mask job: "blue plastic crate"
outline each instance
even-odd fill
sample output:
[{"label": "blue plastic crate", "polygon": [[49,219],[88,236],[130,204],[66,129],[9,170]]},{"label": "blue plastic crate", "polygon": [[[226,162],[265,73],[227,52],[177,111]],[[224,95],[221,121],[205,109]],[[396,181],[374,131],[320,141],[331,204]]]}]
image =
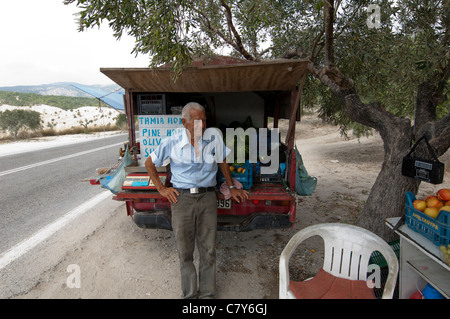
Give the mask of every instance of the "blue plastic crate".
[{"label": "blue plastic crate", "polygon": [[[253,185],[253,169],[252,164],[247,161],[247,162],[242,165],[238,165],[230,164],[230,166],[234,166],[235,170],[231,172],[231,177],[236,180],[240,182],[243,186],[243,189],[250,189]],[[219,168],[217,175],[217,187],[220,187],[223,182],[225,182],[225,179],[222,173]],[[242,173],[238,173],[238,168],[241,167],[246,170]]]},{"label": "blue plastic crate", "polygon": [[431,241],[438,246],[450,244],[450,212],[445,211],[441,211],[435,219],[418,210],[413,207],[413,201],[417,199],[412,192],[406,192],[405,222],[408,227],[419,233]]}]

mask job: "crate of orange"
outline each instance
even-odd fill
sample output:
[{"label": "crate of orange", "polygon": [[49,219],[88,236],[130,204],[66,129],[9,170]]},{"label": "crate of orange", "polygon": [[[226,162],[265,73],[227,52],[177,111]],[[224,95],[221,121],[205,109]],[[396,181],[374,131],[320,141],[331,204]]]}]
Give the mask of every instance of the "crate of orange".
[{"label": "crate of orange", "polygon": [[[230,169],[230,173],[232,178],[238,181],[243,185],[243,189],[250,189],[253,184],[253,169],[252,164],[247,161],[243,164],[242,163],[238,164],[229,164]],[[225,180],[224,176],[220,170],[218,170],[217,177],[218,185],[217,183],[218,188]]]},{"label": "crate of orange", "polygon": [[424,199],[417,199],[412,192],[406,192],[405,222],[408,227],[419,233],[431,241],[438,246],[450,244],[450,190],[446,189],[440,189],[436,195],[431,195]]}]

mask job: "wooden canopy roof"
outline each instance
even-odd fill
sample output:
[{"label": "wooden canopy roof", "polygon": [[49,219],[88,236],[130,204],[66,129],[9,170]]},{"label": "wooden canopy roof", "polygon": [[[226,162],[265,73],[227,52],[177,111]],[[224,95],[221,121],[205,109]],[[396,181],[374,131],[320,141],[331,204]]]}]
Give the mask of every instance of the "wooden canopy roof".
[{"label": "wooden canopy roof", "polygon": [[131,92],[234,92],[257,91],[290,91],[295,89],[306,70],[307,60],[276,60],[265,62],[253,62],[231,59],[221,63],[203,63],[196,62],[185,68],[177,80],[173,82],[171,67],[147,68],[103,68],[99,70],[123,88]]}]

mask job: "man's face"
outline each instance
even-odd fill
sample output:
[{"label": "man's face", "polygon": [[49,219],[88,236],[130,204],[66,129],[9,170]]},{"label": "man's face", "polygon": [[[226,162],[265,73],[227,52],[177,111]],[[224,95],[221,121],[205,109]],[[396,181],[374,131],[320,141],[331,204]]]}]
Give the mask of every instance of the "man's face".
[{"label": "man's face", "polygon": [[206,128],[206,118],[205,111],[200,111],[195,109],[191,109],[190,112],[190,119],[191,120],[187,121],[183,117],[182,122],[185,128],[189,131],[191,138],[191,139],[196,138],[200,138],[203,134]]}]

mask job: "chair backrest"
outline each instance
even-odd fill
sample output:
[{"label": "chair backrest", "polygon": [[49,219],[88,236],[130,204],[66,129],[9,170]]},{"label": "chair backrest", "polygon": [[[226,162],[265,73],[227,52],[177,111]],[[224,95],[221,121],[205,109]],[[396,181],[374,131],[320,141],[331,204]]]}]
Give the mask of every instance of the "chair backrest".
[{"label": "chair backrest", "polygon": [[[353,280],[366,280],[368,271],[370,257],[374,251],[380,252],[387,261],[389,268],[388,276],[384,291],[391,299],[394,290],[398,271],[398,260],[392,248],[381,238],[375,234],[360,227],[352,225],[337,223],[311,225],[294,235],[286,246],[282,253],[283,263],[290,258],[299,244],[308,238],[316,235],[322,237],[324,241],[324,258],[323,269],[328,272],[337,277]],[[385,295],[383,292],[383,299]]]},{"label": "chair backrest", "polygon": [[323,269],[334,275],[334,276],[353,280],[366,280],[367,276],[370,257],[374,251],[378,251],[385,256],[391,249],[387,243],[376,235],[362,228],[344,224],[331,224],[321,226],[319,235],[323,238],[325,249]]}]

